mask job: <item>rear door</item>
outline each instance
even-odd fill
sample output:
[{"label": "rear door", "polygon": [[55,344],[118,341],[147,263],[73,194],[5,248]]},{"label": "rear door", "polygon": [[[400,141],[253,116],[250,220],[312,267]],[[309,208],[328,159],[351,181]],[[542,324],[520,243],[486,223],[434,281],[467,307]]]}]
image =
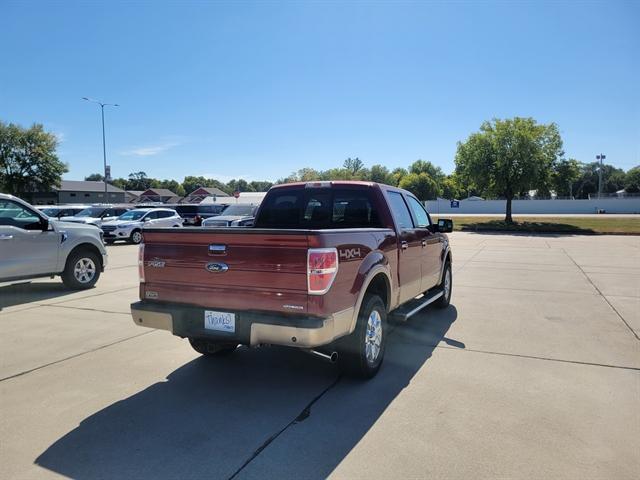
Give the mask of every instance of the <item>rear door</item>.
[{"label": "rear door", "polygon": [[409,208],[404,199],[402,194],[392,191],[388,191],[387,196],[390,207],[398,233],[399,243],[398,274],[399,280],[400,304],[418,295],[422,292],[422,258],[423,249],[422,244],[423,236],[421,232],[415,228]]}]

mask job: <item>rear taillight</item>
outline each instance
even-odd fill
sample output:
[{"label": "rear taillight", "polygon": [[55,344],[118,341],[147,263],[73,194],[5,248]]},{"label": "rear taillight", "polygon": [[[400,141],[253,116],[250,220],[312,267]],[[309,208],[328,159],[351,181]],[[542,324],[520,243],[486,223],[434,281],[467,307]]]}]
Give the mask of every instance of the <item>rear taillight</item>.
[{"label": "rear taillight", "polygon": [[329,290],[338,272],[338,258],[337,249],[333,248],[308,249],[307,262],[308,293],[314,295],[323,295]]},{"label": "rear taillight", "polygon": [[138,260],[138,264],[139,282],[141,283],[145,283],[144,261],[144,243],[139,244]]}]

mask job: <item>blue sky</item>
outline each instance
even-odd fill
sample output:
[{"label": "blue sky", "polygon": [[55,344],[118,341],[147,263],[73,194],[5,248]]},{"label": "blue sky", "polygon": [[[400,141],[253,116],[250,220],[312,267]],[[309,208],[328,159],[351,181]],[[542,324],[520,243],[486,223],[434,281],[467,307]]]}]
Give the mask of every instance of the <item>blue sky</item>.
[{"label": "blue sky", "polygon": [[590,162],[602,150],[610,162],[626,170],[640,162],[640,2],[207,2],[141,2],[133,3],[0,2],[0,45],[3,68],[0,77],[0,119],[25,125],[38,121],[60,136],[59,157],[70,165],[69,180],[103,170],[99,108],[81,100],[84,95],[123,105],[106,111],[108,155],[114,177],[141,170],[154,177],[182,179],[186,175],[207,175],[219,178],[276,179],[304,166],[325,169],[341,165],[345,158],[359,156],[367,165],[406,166],[418,158],[434,162],[450,173],[457,143],[479,128],[481,121],[495,117],[526,116],[559,124],[567,156]]}]

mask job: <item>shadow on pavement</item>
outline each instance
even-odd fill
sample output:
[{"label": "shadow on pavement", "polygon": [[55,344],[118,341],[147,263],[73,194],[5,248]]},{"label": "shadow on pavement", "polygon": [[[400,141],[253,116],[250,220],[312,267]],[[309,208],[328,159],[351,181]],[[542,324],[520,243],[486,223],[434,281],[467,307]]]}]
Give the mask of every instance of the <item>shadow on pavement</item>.
[{"label": "shadow on pavement", "polygon": [[0,287],[0,310],[7,307],[29,303],[42,301],[60,297],[76,293],[75,291],[65,287],[61,280],[42,283],[25,283],[3,287]]},{"label": "shadow on pavement", "polygon": [[[265,477],[326,478],[355,446],[429,358],[458,315],[454,306],[444,310],[428,309],[407,323],[395,327],[390,336],[384,365],[376,378],[366,382],[341,377],[337,368],[302,352],[284,348],[256,349],[243,348],[227,358],[212,359],[200,357],[173,371],[164,382],[159,382],[132,396],[109,406],[82,421],[79,426],[58,440],[36,459],[35,464],[63,475],[78,479],[109,478],[127,479],[156,478],[196,478]],[[464,348],[464,344],[447,338],[448,344]],[[268,465],[255,471],[264,461]]]}]

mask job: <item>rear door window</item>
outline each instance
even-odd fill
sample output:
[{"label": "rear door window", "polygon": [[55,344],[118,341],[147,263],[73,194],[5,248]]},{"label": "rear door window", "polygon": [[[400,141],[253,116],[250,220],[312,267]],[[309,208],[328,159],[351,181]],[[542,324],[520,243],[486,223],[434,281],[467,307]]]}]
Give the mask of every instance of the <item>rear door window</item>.
[{"label": "rear door window", "polygon": [[414,227],[408,207],[400,193],[394,192],[388,192],[389,204],[398,229],[402,230],[413,229]]}]

